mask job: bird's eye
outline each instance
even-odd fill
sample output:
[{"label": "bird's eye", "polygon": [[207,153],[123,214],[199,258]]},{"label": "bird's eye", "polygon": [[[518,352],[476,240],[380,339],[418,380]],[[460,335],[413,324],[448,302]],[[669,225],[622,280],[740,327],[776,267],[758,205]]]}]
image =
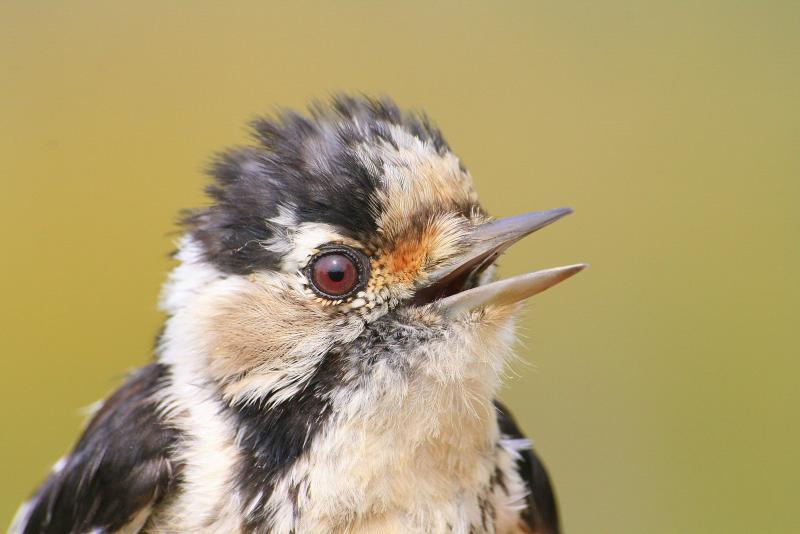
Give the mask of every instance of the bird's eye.
[{"label": "bird's eye", "polygon": [[307,268],[307,275],[315,291],[325,297],[339,299],[347,297],[351,295],[361,288],[365,279],[366,262],[359,253],[349,248],[336,248],[323,250],[312,259]]}]

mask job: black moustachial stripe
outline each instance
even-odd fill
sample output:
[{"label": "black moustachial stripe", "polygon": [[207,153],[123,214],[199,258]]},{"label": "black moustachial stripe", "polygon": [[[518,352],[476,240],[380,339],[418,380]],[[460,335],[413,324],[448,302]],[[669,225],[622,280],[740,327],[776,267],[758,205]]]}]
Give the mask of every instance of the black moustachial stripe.
[{"label": "black moustachial stripe", "polygon": [[350,237],[357,239],[372,235],[376,232],[375,193],[381,186],[381,161],[372,161],[368,166],[357,157],[356,148],[361,144],[397,146],[390,129],[391,125],[398,125],[442,154],[449,149],[441,134],[425,117],[401,112],[391,100],[338,96],[329,106],[313,105],[309,118],[293,112],[284,112],[275,119],[261,118],[251,122],[257,146],[233,149],[218,155],[209,171],[215,182],[206,189],[213,201],[211,206],[188,213],[183,220],[190,234],[203,245],[207,258],[224,272],[246,274],[258,269],[274,269],[280,262],[280,255],[261,244],[281,232],[268,220],[279,215],[281,207],[295,217],[297,223],[314,222],[331,224]]},{"label": "black moustachial stripe", "polygon": [[32,499],[27,521],[21,532],[28,534],[87,532],[97,529],[110,532],[120,529],[144,508],[156,504],[177,482],[180,469],[170,457],[170,452],[180,437],[178,432],[164,423],[158,413],[154,395],[169,379],[169,374],[164,365],[153,363],[133,373],[124,385],[109,398],[92,418],[79,441],[59,471],[52,473]]},{"label": "black moustachial stripe", "polygon": [[[237,427],[238,445],[242,454],[237,483],[244,509],[250,512],[243,518],[243,528],[250,532],[270,532],[271,517],[265,506],[271,495],[277,482],[309,448],[332,414],[330,397],[332,392],[346,382],[342,354],[328,353],[302,390],[289,401],[268,408],[269,396],[261,402],[232,406],[234,417]],[[290,488],[290,497],[296,500],[298,488]],[[250,507],[256,499],[258,505]]]},{"label": "black moustachial stripe", "polygon": [[[521,512],[521,519],[530,531],[539,534],[560,534],[560,526],[558,509],[553,489],[547,472],[542,462],[532,449],[519,450],[520,457],[517,461],[517,471],[527,487],[528,491],[526,508]],[[520,430],[517,424],[506,407],[497,400],[495,404],[500,432],[503,437],[514,439],[521,439],[525,437]]]},{"label": "black moustachial stripe", "polygon": [[[275,485],[308,450],[335,415],[332,404],[332,394],[338,390],[356,391],[359,383],[367,382],[374,366],[381,361],[400,374],[409,372],[406,360],[402,356],[406,346],[425,342],[442,334],[434,328],[418,331],[400,327],[404,322],[394,314],[389,314],[366,326],[364,332],[353,342],[328,353],[299,392],[290,399],[275,406],[268,406],[270,397],[265,397],[261,402],[231,406],[237,428],[237,442],[241,457],[237,482],[243,508],[246,512],[242,527],[247,531],[257,533],[270,532],[273,520],[265,506],[273,492]],[[289,487],[289,499],[297,513],[298,486]],[[256,498],[257,505],[251,506]]]}]

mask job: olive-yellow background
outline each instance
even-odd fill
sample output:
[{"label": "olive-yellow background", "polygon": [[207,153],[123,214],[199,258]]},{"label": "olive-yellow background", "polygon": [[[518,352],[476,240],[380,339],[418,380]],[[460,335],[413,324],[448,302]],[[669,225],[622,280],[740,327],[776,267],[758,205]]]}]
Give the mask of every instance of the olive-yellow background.
[{"label": "olive-yellow background", "polygon": [[0,4],[0,329],[0,429],[0,523],[9,522],[16,507],[78,435],[83,408],[118,384],[125,371],[151,359],[151,343],[164,318],[155,310],[158,288],[169,268],[177,210],[202,203],[202,167],[215,150],[248,140],[243,126],[253,115],[343,90],[392,95],[404,106],[428,111],[471,170],[486,206],[497,216],[570,204],[577,213],[518,245],[501,264],[505,274],[578,261],[592,263],[586,272],[534,300],[525,315],[523,359],[504,394],[546,459],[560,494],[565,529],[573,533],[800,533],[800,450],[797,330],[800,155],[800,3],[787,1],[320,3],[219,2],[51,2],[18,0]]}]

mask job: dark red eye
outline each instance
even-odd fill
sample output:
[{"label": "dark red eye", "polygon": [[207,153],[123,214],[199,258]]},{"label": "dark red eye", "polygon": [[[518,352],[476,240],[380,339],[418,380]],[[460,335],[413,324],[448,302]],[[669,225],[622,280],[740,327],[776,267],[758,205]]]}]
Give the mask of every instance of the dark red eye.
[{"label": "dark red eye", "polygon": [[309,267],[309,276],[314,288],[325,296],[336,297],[348,296],[359,284],[361,275],[357,259],[349,253],[333,251],[323,254],[314,259]]}]

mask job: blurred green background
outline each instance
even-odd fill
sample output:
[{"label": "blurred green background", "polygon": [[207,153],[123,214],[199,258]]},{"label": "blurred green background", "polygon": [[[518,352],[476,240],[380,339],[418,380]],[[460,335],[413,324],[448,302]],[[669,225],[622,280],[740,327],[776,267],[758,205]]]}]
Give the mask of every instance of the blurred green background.
[{"label": "blurred green background", "polygon": [[497,216],[570,204],[577,213],[514,248],[501,265],[505,274],[584,260],[592,269],[533,301],[524,323],[523,359],[504,394],[543,455],[556,481],[567,533],[800,533],[800,408],[798,352],[800,145],[800,2],[703,1],[324,3],[210,2],[77,2],[7,1],[0,3],[0,225],[1,363],[0,522],[7,524],[17,506],[77,437],[82,421],[80,409],[109,392],[129,369],[146,362],[163,317],[155,310],[158,288],[170,267],[177,210],[203,203],[201,169],[215,150],[247,140],[244,122],[279,105],[296,107],[340,89],[392,95],[405,107],[427,110],[475,176],[484,204]]}]

